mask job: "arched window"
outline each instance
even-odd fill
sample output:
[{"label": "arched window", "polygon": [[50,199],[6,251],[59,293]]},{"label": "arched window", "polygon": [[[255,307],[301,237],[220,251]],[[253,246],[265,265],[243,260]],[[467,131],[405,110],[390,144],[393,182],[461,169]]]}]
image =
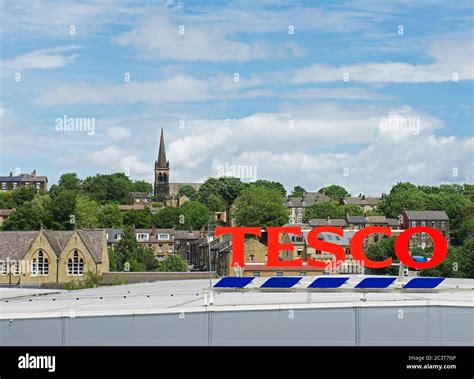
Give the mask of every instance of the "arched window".
[{"label": "arched window", "polygon": [[49,261],[45,256],[44,252],[41,250],[39,250],[35,258],[34,257],[32,261],[31,272],[32,276],[47,276],[49,273]]},{"label": "arched window", "polygon": [[80,276],[82,276],[84,272],[84,262],[83,258],[79,258],[79,254],[77,250],[74,250],[74,252],[72,258],[69,258],[67,264],[67,275]]}]

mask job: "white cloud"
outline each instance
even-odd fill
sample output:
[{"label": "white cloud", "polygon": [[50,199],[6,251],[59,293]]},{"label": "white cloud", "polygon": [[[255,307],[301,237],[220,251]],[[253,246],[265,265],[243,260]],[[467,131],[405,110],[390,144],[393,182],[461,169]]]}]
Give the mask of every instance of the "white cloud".
[{"label": "white cloud", "polygon": [[97,162],[94,166],[104,169],[108,172],[127,172],[134,177],[146,175],[150,175],[151,170],[150,165],[140,159],[139,155],[128,151],[124,146],[108,145],[102,149],[89,154],[87,158],[93,162]]},{"label": "white cloud", "polygon": [[282,57],[301,53],[296,44],[292,43],[273,47],[261,42],[254,42],[248,43],[229,38],[225,29],[214,26],[183,25],[172,21],[166,16],[156,16],[148,19],[141,25],[120,35],[115,41],[121,45],[134,47],[147,57],[170,59],[182,61],[202,61],[225,62],[246,61],[271,57]]},{"label": "white cloud", "polygon": [[[474,58],[474,43],[471,38],[462,40],[441,40],[428,47],[427,54],[434,62],[430,64],[416,64],[397,62],[380,63],[376,62],[365,63],[335,67],[323,64],[318,64],[298,69],[286,74],[286,79],[295,84],[312,83],[339,82],[343,81],[344,75],[347,74],[350,82],[377,83],[385,83],[389,82],[398,83],[453,82],[453,74],[457,74],[459,80],[474,80],[474,72],[472,64]],[[280,80],[285,79],[285,74],[280,74]]]},{"label": "white cloud", "polygon": [[[472,146],[474,138],[441,137],[434,134],[437,129],[446,127],[441,120],[407,107],[391,110],[374,107],[370,109],[344,108],[337,106],[315,106],[293,110],[294,128],[289,127],[290,114],[257,114],[237,120],[198,120],[186,123],[185,130],[186,136],[167,135],[168,142],[167,151],[172,169],[172,181],[190,181],[209,176],[216,176],[220,167],[227,165],[238,165],[257,166],[258,178],[269,178],[283,182],[289,188],[299,183],[309,190],[315,190],[325,185],[334,183],[343,185],[355,193],[361,191],[370,194],[376,194],[387,190],[398,181],[408,180],[418,183],[464,182],[473,180]],[[453,176],[457,169],[458,176]],[[344,153],[337,152],[342,148]]]},{"label": "white cloud", "polygon": [[43,92],[35,102],[41,106],[49,106],[61,104],[88,103],[98,103],[102,104],[123,103],[150,102],[154,103],[167,102],[179,102],[192,101],[196,99],[204,101],[210,98],[208,84],[204,81],[200,80],[188,75],[181,74],[159,81],[137,82],[131,82],[123,84],[98,85],[84,84],[67,84],[58,86],[48,91]]},{"label": "white cloud", "polygon": [[[112,24],[128,25],[131,21],[121,15],[127,15],[131,17],[135,14],[140,12],[140,8],[128,6],[117,0],[109,0],[88,2],[73,0],[66,2],[59,0],[38,0],[34,1],[24,1],[2,2],[2,23],[0,30],[2,34],[15,36],[15,38],[30,39],[42,38],[45,36],[59,38],[65,40],[83,38],[91,34],[97,34]],[[75,30],[75,34],[71,35],[69,30],[72,25]]]},{"label": "white cloud", "polygon": [[121,139],[127,139],[131,137],[131,131],[128,129],[124,127],[120,126],[111,126],[105,128],[104,132],[106,136],[112,139],[120,140]]},{"label": "white cloud", "polygon": [[122,84],[99,85],[95,84],[63,84],[49,89],[43,90],[35,101],[37,105],[45,107],[54,106],[61,104],[94,103],[100,104],[163,103],[173,103],[202,102],[215,99],[219,100],[264,97],[290,99],[365,99],[378,100],[387,99],[387,96],[361,89],[351,87],[346,89],[334,88],[318,88],[290,89],[286,91],[277,91],[265,88],[265,78],[257,75],[240,75],[238,82],[234,81],[234,74],[220,74],[204,79],[200,79],[187,74],[177,73],[161,80],[149,81],[133,81]]},{"label": "white cloud", "polygon": [[3,68],[7,71],[11,71],[20,72],[27,69],[51,69],[65,67],[79,56],[75,53],[67,55],[61,54],[76,49],[79,47],[72,45],[66,46],[35,50],[31,52],[16,56],[3,62]]}]

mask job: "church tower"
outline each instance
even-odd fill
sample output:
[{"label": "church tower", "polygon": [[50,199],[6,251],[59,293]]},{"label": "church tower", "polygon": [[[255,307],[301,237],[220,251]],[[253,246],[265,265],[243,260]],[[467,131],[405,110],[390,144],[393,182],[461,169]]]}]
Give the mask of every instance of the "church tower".
[{"label": "church tower", "polygon": [[158,159],[155,163],[155,178],[154,189],[155,195],[161,194],[167,197],[169,196],[169,161],[167,161],[166,156],[164,138],[163,127],[161,130],[160,144],[159,148]]}]

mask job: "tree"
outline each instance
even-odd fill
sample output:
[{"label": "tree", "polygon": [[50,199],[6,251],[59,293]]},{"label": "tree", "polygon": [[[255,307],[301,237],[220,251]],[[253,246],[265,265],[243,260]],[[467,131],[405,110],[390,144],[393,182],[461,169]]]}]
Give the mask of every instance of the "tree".
[{"label": "tree", "polygon": [[152,215],[150,209],[146,206],[144,210],[136,210],[134,209],[127,211],[124,217],[124,225],[130,226],[134,226],[136,228],[151,228],[152,224]]},{"label": "tree", "polygon": [[138,181],[134,181],[131,183],[130,190],[132,192],[145,192],[149,194],[151,194],[153,192],[153,188],[152,184],[142,180],[136,180]]},{"label": "tree", "polygon": [[205,204],[207,199],[210,194],[215,194],[219,195],[223,198],[227,205],[231,205],[241,192],[246,186],[239,178],[231,177],[221,177],[217,179],[215,178],[208,178],[201,186],[199,190],[199,200]]},{"label": "tree", "polygon": [[284,198],[286,195],[286,190],[284,186],[281,183],[273,181],[263,180],[261,179],[249,184],[251,185],[250,186],[264,187],[268,189],[272,189],[276,190],[281,193],[281,194]]},{"label": "tree", "polygon": [[202,228],[206,225],[209,220],[209,209],[203,204],[197,201],[187,201],[184,205],[180,207],[180,213],[183,217],[185,223],[178,223],[177,228],[184,230],[197,230]]},{"label": "tree", "polygon": [[393,190],[379,203],[378,208],[383,211],[385,216],[391,218],[397,218],[401,214],[404,209],[413,210],[426,210],[428,203],[428,195],[416,189],[405,189],[397,188],[397,190]]},{"label": "tree", "polygon": [[198,192],[193,186],[189,185],[184,185],[180,187],[179,191],[179,195],[183,195],[189,198],[189,200],[190,200],[194,201],[198,199]]},{"label": "tree", "polygon": [[58,230],[70,230],[74,228],[75,224],[75,220],[74,211],[76,207],[76,192],[69,190],[63,190],[57,194],[57,196],[53,197],[45,209],[46,213],[45,223],[48,228]]},{"label": "tree", "polygon": [[121,213],[117,204],[113,203],[110,203],[105,205],[100,208],[97,215],[98,223],[99,227],[104,228],[117,228],[123,226],[123,217]]},{"label": "tree", "polygon": [[19,206],[28,201],[32,201],[34,197],[37,192],[35,188],[33,187],[28,187],[22,186],[11,192],[11,199],[15,207]]},{"label": "tree", "polygon": [[206,204],[205,204],[211,212],[217,212],[224,211],[226,208],[226,204],[224,200],[220,195],[214,194],[210,194],[206,200]]},{"label": "tree", "polygon": [[450,219],[452,227],[457,228],[461,222],[463,210],[472,204],[468,196],[460,193],[461,189],[454,185],[443,185],[439,187],[427,186],[416,186],[410,183],[399,183],[391,189],[389,195],[385,196],[378,206],[387,217],[395,218],[402,213],[403,209],[414,210],[444,210]]},{"label": "tree", "polygon": [[367,211],[366,212],[366,216],[383,216],[384,214],[381,210],[376,207],[377,208],[370,209]]},{"label": "tree", "polygon": [[141,246],[136,240],[133,228],[129,227],[125,227],[123,231],[124,234],[114,247],[115,248],[109,250],[110,266],[111,271],[155,271],[158,266],[158,262],[155,258],[152,249],[147,246]]},{"label": "tree", "polygon": [[154,194],[152,198],[154,202],[165,203],[166,201],[166,196],[164,194],[160,193],[158,194]]},{"label": "tree", "polygon": [[[171,206],[166,206],[157,212],[153,217],[152,221],[153,225],[159,228],[174,228],[178,226],[180,222],[180,216],[181,212],[180,212],[179,208],[169,207]],[[184,218],[181,222],[184,223]]]},{"label": "tree", "polygon": [[31,202],[25,202],[16,209],[7,219],[2,226],[2,230],[39,230],[45,216],[44,210],[40,206],[36,205]]},{"label": "tree", "polygon": [[[463,270],[463,266],[465,265],[465,259],[463,255],[463,251],[462,247],[454,246],[449,246],[448,252],[446,258],[438,265],[432,268],[420,270],[420,276],[437,277],[454,277],[461,278],[466,276]],[[429,258],[430,254],[425,254],[426,257]],[[432,250],[427,250],[426,253],[428,253]]]},{"label": "tree", "polygon": [[58,182],[58,189],[60,190],[81,191],[82,181],[77,177],[77,173],[66,173],[62,175],[61,176]]},{"label": "tree", "polygon": [[364,211],[363,208],[357,205],[353,204],[348,204],[340,206],[343,215],[356,216],[362,216],[364,215]]},{"label": "tree", "polygon": [[306,222],[311,219],[324,219],[331,218],[333,219],[344,218],[345,214],[343,208],[339,206],[334,202],[316,202],[305,210],[304,218],[303,221]]},{"label": "tree", "polygon": [[292,197],[303,197],[306,192],[307,192],[303,187],[299,186],[295,186],[291,194]]},{"label": "tree", "polygon": [[128,203],[128,195],[132,186],[130,179],[124,173],[115,173],[106,175],[98,174],[92,177],[86,178],[83,183],[83,190],[84,194],[90,197],[99,203],[104,204],[107,202],[116,202],[122,204]]},{"label": "tree", "polygon": [[158,271],[165,272],[186,272],[187,270],[187,262],[182,258],[178,255],[170,255],[164,260],[158,263]]},{"label": "tree", "polygon": [[350,195],[347,190],[343,187],[338,185],[331,185],[322,188],[317,191],[329,197],[333,200],[338,201],[342,198],[350,196]]},{"label": "tree", "polygon": [[[383,237],[375,243],[368,246],[366,250],[366,256],[370,259],[376,261],[382,261],[391,257],[393,263],[398,259],[395,253],[394,245],[396,238],[394,237]],[[384,275],[397,275],[399,270],[399,266],[388,266],[388,267],[376,269],[371,269],[375,274]]]},{"label": "tree", "polygon": [[456,232],[456,238],[459,243],[462,243],[468,238],[474,237],[474,216],[470,216],[472,217],[465,218]]},{"label": "tree", "polygon": [[0,208],[3,209],[8,208],[10,209],[15,207],[15,204],[12,198],[12,192],[10,191],[6,191],[8,192],[0,192]]},{"label": "tree", "polygon": [[74,212],[76,227],[77,229],[86,228],[98,228],[99,224],[98,216],[99,208],[98,204],[93,200],[83,195],[77,195],[76,202]]},{"label": "tree", "polygon": [[284,198],[279,190],[273,189],[269,189],[262,186],[251,186],[241,192],[240,196],[235,200],[235,215],[236,221],[239,226],[257,226],[261,227],[270,226],[281,226],[288,222],[288,211],[284,204]]}]

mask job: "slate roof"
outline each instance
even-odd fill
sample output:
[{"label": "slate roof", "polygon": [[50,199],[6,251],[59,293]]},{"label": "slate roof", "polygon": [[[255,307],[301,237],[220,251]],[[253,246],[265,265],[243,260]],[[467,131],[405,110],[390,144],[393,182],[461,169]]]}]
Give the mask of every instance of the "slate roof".
[{"label": "slate roof", "polygon": [[346,232],[345,232],[343,236],[341,236],[331,233],[323,232],[318,234],[318,238],[320,238],[324,241],[333,243],[341,246],[345,246],[348,247],[352,238],[354,233]]},{"label": "slate roof", "polygon": [[349,224],[365,224],[367,221],[365,217],[366,216],[347,216],[346,219]]},{"label": "slate roof", "polygon": [[445,212],[446,211],[413,211],[405,210],[404,212],[409,220],[434,220],[447,221],[450,219],[449,218]]},{"label": "slate roof", "polygon": [[[8,258],[21,261],[40,231],[0,231],[0,259],[4,259]],[[96,229],[90,229],[88,230],[77,230],[79,236],[87,248],[91,253],[96,262],[101,262],[103,257],[102,241],[106,238],[104,230]],[[63,231],[43,230],[47,240],[51,246],[55,254],[59,256],[72,236],[73,231]]]},{"label": "slate roof", "polygon": [[327,196],[318,192],[306,192],[303,197],[295,197],[289,196],[285,204],[288,207],[308,207],[312,205],[316,202],[327,202],[331,199]]},{"label": "slate roof", "polygon": [[311,227],[320,226],[334,226],[343,227],[347,226],[347,224],[346,220],[342,219],[310,219],[308,223]]},{"label": "slate roof", "polygon": [[194,231],[180,230],[176,230],[175,233],[175,239],[180,240],[196,240],[200,238],[200,231]]},{"label": "slate roof", "polygon": [[366,216],[367,223],[379,224],[384,223],[388,223],[387,220],[388,219],[384,216],[368,216],[367,218]]},{"label": "slate roof", "polygon": [[70,239],[74,231],[61,231],[47,230],[43,230],[44,233],[54,252],[57,256],[61,256],[60,255],[67,243]]},{"label": "slate roof", "polygon": [[13,176],[0,176],[0,182],[46,182],[48,181],[46,176],[41,176],[37,175],[33,176],[29,174],[19,174],[21,175]]},{"label": "slate roof", "polygon": [[21,260],[27,252],[38,233],[38,231],[2,231],[0,234],[0,259],[6,260],[8,258],[14,260]]},{"label": "slate roof", "polygon": [[[89,229],[91,230],[79,230],[77,231],[79,235],[88,249],[90,251],[96,262],[102,262],[102,258],[103,248],[102,242],[105,238],[105,230],[99,230],[95,229],[95,230]],[[107,253],[106,249],[105,251],[106,255]]]},{"label": "slate roof", "polygon": [[345,197],[344,199],[344,203],[346,204],[364,206],[376,206],[381,201],[381,197],[364,197],[366,198],[360,197]]},{"label": "slate roof", "polygon": [[387,217],[387,222],[389,226],[399,226],[399,222],[398,219],[388,218]]}]

